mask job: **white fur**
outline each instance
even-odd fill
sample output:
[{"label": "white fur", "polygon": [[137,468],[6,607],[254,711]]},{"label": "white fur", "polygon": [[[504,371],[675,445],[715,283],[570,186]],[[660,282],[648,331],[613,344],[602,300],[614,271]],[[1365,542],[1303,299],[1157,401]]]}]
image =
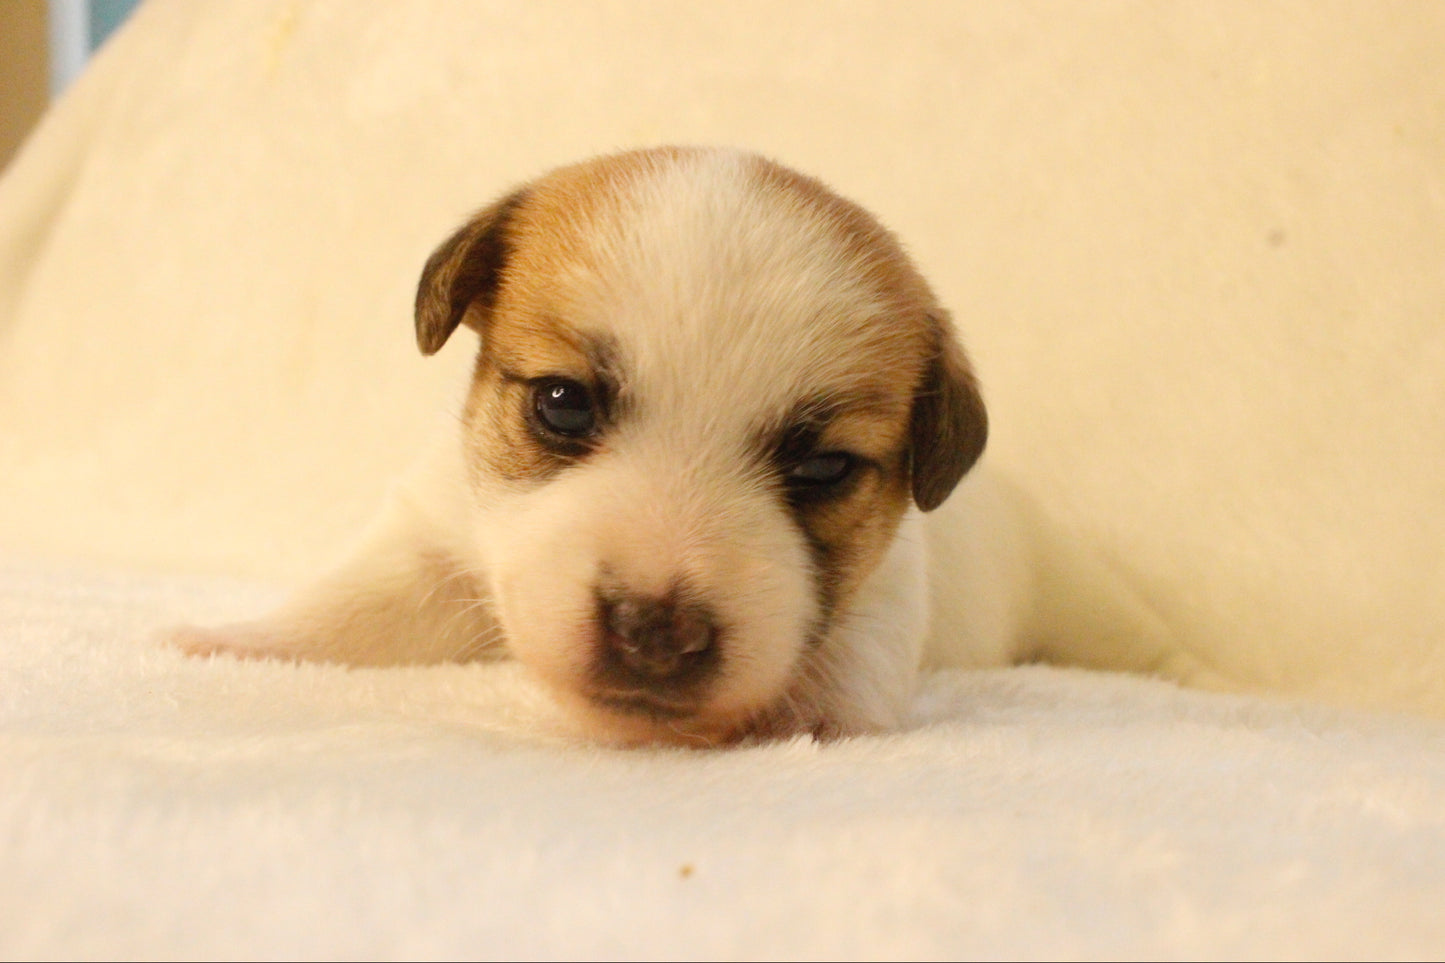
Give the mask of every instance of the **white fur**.
[{"label": "white fur", "polygon": [[[714,152],[661,166],[632,185],[623,216],[601,224],[587,239],[591,252],[562,284],[558,310],[578,330],[612,337],[638,413],[608,434],[606,448],[540,484],[519,484],[473,470],[453,438],[414,472],[350,560],[265,621],[215,630],[182,630],[181,641],[195,652],[225,650],[379,664],[510,654],[546,682],[585,732],[608,739],[702,741],[806,731],[836,735],[888,728],[903,720],[921,664],[991,666],[1030,656],[1069,656],[1102,665],[1157,669],[1169,644],[1156,620],[1095,562],[1077,557],[1060,568],[1045,525],[1005,485],[970,478],[932,519],[910,509],[881,561],[837,614],[825,645],[808,651],[808,630],[819,615],[804,537],[745,449],[760,422],[784,416],[803,399],[845,392],[879,349],[877,318],[886,308],[837,249],[818,209],[747,188],[744,156]],[[663,721],[600,707],[587,690],[589,662],[598,633],[596,590],[602,572],[639,595],[662,595],[681,580],[696,590],[727,628],[727,655],[715,683],[690,718]],[[1052,613],[1047,600],[1064,588],[1094,619]]]}]

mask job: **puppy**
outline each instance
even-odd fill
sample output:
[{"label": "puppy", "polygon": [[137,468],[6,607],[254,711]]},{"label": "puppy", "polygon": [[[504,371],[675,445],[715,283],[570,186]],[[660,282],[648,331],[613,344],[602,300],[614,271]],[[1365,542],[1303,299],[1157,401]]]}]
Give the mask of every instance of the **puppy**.
[{"label": "puppy", "polygon": [[[492,203],[441,244],[424,266],[416,298],[415,333],[422,353],[435,354],[463,324],[481,339],[459,431],[405,482],[352,559],[259,623],[177,632],[187,650],[381,665],[511,655],[541,680],[581,731],[610,742],[719,743],[800,733],[834,736],[888,729],[903,720],[931,631],[928,665],[990,665],[1050,654],[1050,636],[1082,642],[1086,661],[1153,669],[1164,663],[1160,626],[1140,605],[1077,601],[1121,594],[1097,573],[1065,590],[1019,500],[997,484],[979,483],[927,533],[922,515],[940,508],[981,456],[988,432],[985,404],[949,317],[895,238],[868,213],[806,176],[746,152],[668,147],[607,156],[556,170]],[[1072,600],[1063,628],[1038,597],[1062,590]]]}]

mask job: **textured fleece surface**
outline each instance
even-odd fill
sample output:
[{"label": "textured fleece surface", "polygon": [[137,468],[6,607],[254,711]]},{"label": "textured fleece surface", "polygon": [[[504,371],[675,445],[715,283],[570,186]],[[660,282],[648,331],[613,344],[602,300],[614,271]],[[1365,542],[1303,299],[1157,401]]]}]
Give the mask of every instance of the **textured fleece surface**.
[{"label": "textured fleece surface", "polygon": [[905,731],[821,746],[807,739],[723,751],[598,749],[550,734],[547,709],[508,664],[372,670],[189,659],[146,643],[151,625],[186,616],[234,617],[274,597],[264,586],[230,581],[89,574],[29,568],[0,570],[0,907],[0,956],[7,958],[713,958],[1005,958],[1434,957],[1445,941],[1445,732],[1437,723],[1183,691],[1158,681],[1037,667],[932,676]]}]

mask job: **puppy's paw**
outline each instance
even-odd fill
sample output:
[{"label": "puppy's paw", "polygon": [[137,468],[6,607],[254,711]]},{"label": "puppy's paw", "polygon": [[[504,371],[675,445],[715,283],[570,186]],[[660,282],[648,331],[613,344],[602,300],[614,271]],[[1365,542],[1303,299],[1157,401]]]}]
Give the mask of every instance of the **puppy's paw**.
[{"label": "puppy's paw", "polygon": [[160,632],[159,639],[164,644],[178,649],[190,656],[203,657],[226,655],[246,659],[276,659],[292,661],[297,657],[283,637],[270,626],[261,622],[248,622],[216,627],[185,625],[171,627]]}]

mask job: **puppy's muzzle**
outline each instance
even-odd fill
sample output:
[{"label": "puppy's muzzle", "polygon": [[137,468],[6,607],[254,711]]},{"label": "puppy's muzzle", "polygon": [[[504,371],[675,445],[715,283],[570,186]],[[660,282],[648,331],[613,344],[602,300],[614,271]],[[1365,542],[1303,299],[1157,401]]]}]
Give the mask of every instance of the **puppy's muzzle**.
[{"label": "puppy's muzzle", "polygon": [[599,647],[595,667],[598,699],[615,707],[655,714],[684,714],[701,695],[718,665],[720,631],[716,617],[705,604],[672,593],[660,598],[620,592],[599,592],[598,600]]}]

